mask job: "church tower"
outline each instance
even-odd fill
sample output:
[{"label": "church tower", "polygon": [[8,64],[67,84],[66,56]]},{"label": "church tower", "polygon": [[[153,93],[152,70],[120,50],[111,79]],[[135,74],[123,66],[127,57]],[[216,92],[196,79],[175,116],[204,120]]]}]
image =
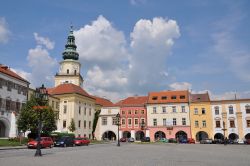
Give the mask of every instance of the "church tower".
[{"label": "church tower", "polygon": [[77,46],[75,44],[75,38],[73,34],[73,27],[71,26],[70,32],[67,39],[67,43],[66,43],[64,52],[62,53],[63,57],[64,60],[60,62],[60,67],[59,71],[55,76],[55,87],[61,84],[67,83],[71,83],[82,87],[83,83],[83,79],[80,73],[81,65],[79,61],[78,62],[79,56],[79,55],[77,51],[76,50]]}]

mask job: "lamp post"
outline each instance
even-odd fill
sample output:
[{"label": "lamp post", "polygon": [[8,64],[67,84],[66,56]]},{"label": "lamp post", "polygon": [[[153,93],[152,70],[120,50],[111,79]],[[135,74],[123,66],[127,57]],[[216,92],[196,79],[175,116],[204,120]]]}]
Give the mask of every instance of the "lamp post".
[{"label": "lamp post", "polygon": [[38,140],[37,144],[37,148],[36,151],[35,156],[42,156],[41,151],[41,137],[42,121],[42,110],[46,108],[46,106],[45,106],[48,100],[48,93],[46,89],[42,83],[42,86],[40,88],[36,88],[35,94],[35,98],[37,101],[38,105],[33,107],[34,110],[39,113],[39,115],[38,119],[39,117],[38,121],[39,119],[38,126],[38,132],[37,130],[38,135],[37,142]]},{"label": "lamp post", "polygon": [[223,128],[222,128],[224,136],[224,144],[226,144],[226,140],[227,141],[225,136],[226,136],[225,132],[227,129],[225,127],[225,122],[223,120]]},{"label": "lamp post", "polygon": [[[145,122],[143,121],[141,121],[140,127],[141,125],[141,129],[144,133],[145,126]],[[144,137],[146,137],[146,129],[145,132]],[[142,139],[141,137],[140,139]]]},{"label": "lamp post", "polygon": [[118,127],[118,136],[117,141],[118,139],[117,146],[120,146],[119,133],[120,119],[121,117],[119,113],[116,115],[116,122],[118,123],[116,123]]}]

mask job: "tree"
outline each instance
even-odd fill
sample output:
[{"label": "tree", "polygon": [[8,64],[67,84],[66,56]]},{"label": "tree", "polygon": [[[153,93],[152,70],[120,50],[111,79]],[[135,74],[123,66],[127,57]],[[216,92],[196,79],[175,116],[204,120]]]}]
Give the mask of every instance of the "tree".
[{"label": "tree", "polygon": [[[18,130],[21,131],[25,132],[29,130],[33,133],[37,133],[37,129],[39,121],[39,113],[33,109],[33,107],[38,105],[39,101],[39,99],[35,99],[34,95],[32,95],[30,100],[23,106],[18,117],[17,122]],[[42,130],[41,132],[45,134],[48,134],[57,129],[56,125],[55,114],[55,113],[51,107],[46,104],[48,106],[47,108],[42,110],[41,115],[42,126]]]},{"label": "tree", "polygon": [[67,128],[72,132],[74,132],[76,130],[75,123],[72,117],[70,124],[71,125]]},{"label": "tree", "polygon": [[93,123],[93,127],[92,136],[93,140],[95,136],[94,134],[98,120],[100,112],[101,112],[101,110],[97,110],[95,113]]}]

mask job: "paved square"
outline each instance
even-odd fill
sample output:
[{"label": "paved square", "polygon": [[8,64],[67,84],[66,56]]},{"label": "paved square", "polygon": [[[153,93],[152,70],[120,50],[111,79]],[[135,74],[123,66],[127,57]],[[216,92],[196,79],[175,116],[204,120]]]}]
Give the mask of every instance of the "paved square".
[{"label": "paved square", "polygon": [[30,150],[26,149],[20,150],[16,150],[0,151],[0,165],[3,166],[76,166],[147,166],[218,166],[250,166],[250,145],[202,145],[198,144],[194,145],[184,144],[131,144],[125,143],[118,147],[114,144],[91,145],[87,147],[57,148],[49,149],[43,149],[41,153],[45,154],[41,157],[33,157],[35,150]]}]

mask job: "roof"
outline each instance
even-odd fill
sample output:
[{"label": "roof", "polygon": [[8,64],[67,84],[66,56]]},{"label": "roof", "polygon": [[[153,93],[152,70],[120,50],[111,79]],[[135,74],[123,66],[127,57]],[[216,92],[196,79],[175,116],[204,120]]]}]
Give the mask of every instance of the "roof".
[{"label": "roof", "polygon": [[17,74],[11,70],[10,69],[9,67],[4,65],[0,64],[0,72],[12,77],[13,77],[19,80],[23,81],[27,83],[29,83],[29,82]]},{"label": "roof", "polygon": [[117,103],[115,104],[118,106],[124,107],[127,106],[144,106],[147,102],[148,96],[132,96],[134,97],[129,97],[125,99],[120,101]]},{"label": "roof", "polygon": [[91,96],[94,97],[96,100],[96,104],[98,104],[105,107],[114,106],[114,105],[110,100],[103,98],[95,96]]},{"label": "roof", "polygon": [[205,94],[190,94],[190,101],[193,102],[209,102],[210,101],[209,94],[207,93],[203,93]]},{"label": "roof", "polygon": [[186,90],[184,91],[169,91],[153,92],[149,92],[148,99],[148,104],[153,104],[170,103],[187,103],[189,99],[188,100],[189,94],[190,93]]},{"label": "roof", "polygon": [[82,88],[81,87],[71,83],[67,83],[65,84],[61,84],[54,88],[49,88],[47,89],[49,94],[51,95],[55,95],[70,94],[77,94],[87,97],[94,99],[96,99],[90,95]]}]

